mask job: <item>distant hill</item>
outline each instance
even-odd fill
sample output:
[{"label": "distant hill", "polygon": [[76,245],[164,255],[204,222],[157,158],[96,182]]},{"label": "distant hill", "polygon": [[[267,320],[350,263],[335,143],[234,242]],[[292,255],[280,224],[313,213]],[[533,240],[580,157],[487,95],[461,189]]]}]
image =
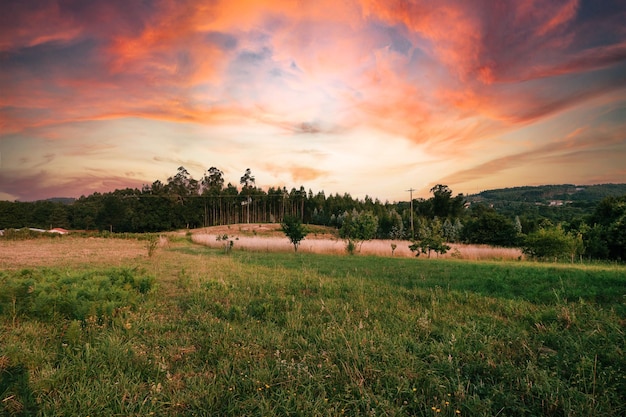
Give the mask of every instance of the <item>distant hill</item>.
[{"label": "distant hill", "polygon": [[545,205],[563,205],[571,203],[595,203],[609,196],[619,196],[626,195],[626,184],[613,184],[581,185],[564,184],[558,185],[527,186],[489,190],[476,194],[466,196],[466,200],[470,202],[481,202],[489,204],[508,203],[525,203]]},{"label": "distant hill", "polygon": [[55,198],[50,198],[43,201],[48,201],[50,202],[66,204],[68,205],[73,203],[77,200],[75,198],[67,197],[53,197]]}]

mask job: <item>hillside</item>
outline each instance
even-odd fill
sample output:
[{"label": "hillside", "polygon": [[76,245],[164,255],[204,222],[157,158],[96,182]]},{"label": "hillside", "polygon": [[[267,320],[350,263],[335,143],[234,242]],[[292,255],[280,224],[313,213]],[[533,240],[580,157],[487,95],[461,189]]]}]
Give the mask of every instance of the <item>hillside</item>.
[{"label": "hillside", "polygon": [[492,204],[506,202],[529,203],[534,204],[557,205],[567,204],[569,202],[588,202],[596,203],[608,196],[620,196],[626,194],[626,184],[604,184],[579,186],[570,184],[556,185],[527,186],[488,190],[484,191],[474,195],[467,196],[467,200],[471,202],[481,202]]}]

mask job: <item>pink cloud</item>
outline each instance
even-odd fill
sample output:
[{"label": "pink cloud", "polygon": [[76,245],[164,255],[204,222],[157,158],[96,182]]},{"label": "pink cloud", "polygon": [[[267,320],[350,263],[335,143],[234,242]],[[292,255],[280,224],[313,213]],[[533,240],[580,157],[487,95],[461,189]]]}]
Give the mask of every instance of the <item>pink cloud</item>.
[{"label": "pink cloud", "polygon": [[[439,183],[454,184],[463,184],[486,178],[507,177],[505,172],[529,165],[533,165],[537,171],[545,170],[549,167],[553,169],[558,166],[578,165],[590,167],[595,166],[597,172],[611,170],[609,161],[612,161],[619,157],[621,151],[618,147],[623,146],[623,137],[619,129],[599,129],[591,131],[586,128],[578,128],[561,138],[551,139],[544,144],[533,148],[527,151],[515,153],[495,158],[468,168],[459,170],[439,179]],[[605,178],[611,177],[614,181],[621,176],[614,176],[615,170]]]},{"label": "pink cloud", "polygon": [[[127,118],[198,125],[211,141],[214,127],[252,125],[302,142],[322,137],[347,138],[355,131],[412,142],[433,161],[474,159],[478,149],[486,149],[497,137],[585,105],[597,105],[603,100],[623,100],[626,62],[626,30],[623,25],[624,6],[612,13],[595,11],[579,0],[529,0],[524,2],[364,0],[306,2],[280,1],[185,1],[163,0],[148,5],[120,0],[77,2],[41,1],[36,9],[17,1],[0,7],[0,53],[4,62],[0,77],[0,127],[4,135],[25,136],[50,143],[71,134],[72,124],[95,122],[103,128],[109,120]],[[522,165],[543,155],[531,151],[484,162],[485,172],[496,172],[508,163]],[[328,178],[332,174],[295,162],[289,171],[294,179]],[[465,166],[457,177],[470,177],[479,171]],[[592,121],[584,122],[588,132],[598,132]]]},{"label": "pink cloud", "polygon": [[[362,106],[377,109],[379,101],[397,105],[396,123],[411,114],[416,132],[423,132],[423,120],[448,102],[424,104],[423,88],[410,73],[408,58],[385,68],[379,64],[389,58],[381,55],[384,39],[367,27],[367,20],[374,20],[407,27],[405,33],[420,50],[438,60],[451,72],[452,79],[436,74],[435,83],[449,83],[472,99],[471,103],[463,104],[455,98],[459,110],[466,111],[477,103],[487,107],[480,114],[502,120],[515,120],[519,116],[501,115],[487,108],[497,95],[487,84],[553,76],[611,65],[626,59],[623,45],[611,45],[575,53],[566,60],[555,63],[540,61],[555,50],[551,42],[569,44],[567,29],[578,9],[578,2],[530,2],[481,8],[458,1],[444,1],[434,7],[428,2],[384,2],[364,0],[361,4],[346,2],[330,7],[302,7],[290,2],[219,2],[208,6],[197,2],[175,3],[163,2],[158,9],[141,17],[139,28],[129,24],[128,12],[114,3],[95,3],[97,7],[65,13],[53,2],[46,3],[52,17],[50,24],[41,24],[41,31],[51,34],[56,21],[79,22],[82,29],[71,37],[63,35],[58,39],[97,38],[96,73],[59,72],[51,81],[67,92],[63,97],[64,104],[48,121],[98,119],[130,116],[211,123],[215,114],[233,111],[239,114],[253,103],[238,103],[239,98],[224,96],[224,87],[228,87],[229,67],[236,55],[206,41],[206,34],[221,31],[231,32],[241,40],[256,31],[268,37],[266,45],[271,48],[270,64],[295,78],[294,92],[304,84],[333,82],[349,91],[355,80],[371,77],[369,85],[357,84],[365,96]],[[21,103],[24,107],[46,109],[58,106],[60,95],[46,91],[47,81],[31,77],[10,86],[7,100]],[[8,115],[0,121],[13,132],[29,124],[29,120]],[[267,81],[263,71],[251,74],[250,82],[260,97],[266,93],[261,86]],[[200,96],[191,89],[206,83],[214,85],[212,94]],[[540,105],[541,110],[562,107],[556,99]],[[33,31],[27,31],[33,39],[21,40],[25,45],[42,36]],[[24,10],[19,10],[17,21],[29,21]],[[266,107],[272,102],[262,97],[264,107],[272,112],[285,110]],[[288,66],[294,63],[305,72],[297,74]],[[403,88],[406,94],[392,92],[385,98],[385,91]],[[431,77],[440,70],[435,67],[425,69]],[[37,124],[45,123],[46,118],[36,114]],[[106,31],[104,22],[116,22]],[[336,102],[347,97],[331,96]],[[448,93],[434,91],[441,98]],[[532,49],[531,60],[525,59]],[[205,103],[197,102],[201,96]]]},{"label": "pink cloud", "polygon": [[104,173],[98,175],[81,173],[81,175],[70,176],[60,180],[49,171],[41,171],[31,174],[12,172],[0,172],[0,180],[1,188],[0,192],[7,195],[18,196],[20,201],[31,201],[63,196],[72,197],[83,195],[89,195],[95,192],[107,192],[127,188],[140,188],[151,180],[142,181],[138,179]]}]

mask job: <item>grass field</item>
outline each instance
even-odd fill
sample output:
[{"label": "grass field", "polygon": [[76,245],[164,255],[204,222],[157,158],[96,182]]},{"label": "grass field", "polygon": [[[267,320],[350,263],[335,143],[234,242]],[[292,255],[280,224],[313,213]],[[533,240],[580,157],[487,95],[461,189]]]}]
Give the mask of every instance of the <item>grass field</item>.
[{"label": "grass field", "polygon": [[[244,250],[262,252],[288,252],[293,251],[293,246],[277,224],[246,224],[242,225],[220,226],[193,230],[192,241],[214,248],[223,247],[224,241],[216,239],[225,235],[233,242],[234,248]],[[439,255],[432,251],[432,257],[472,260],[518,260],[524,258],[522,251],[517,248],[499,248],[486,245],[453,244],[446,254]],[[299,252],[304,253],[331,254],[346,254],[346,242],[338,237],[336,229],[328,227],[308,225],[309,233],[300,245]],[[379,256],[415,257],[415,253],[411,252],[409,248],[411,242],[407,240],[383,240],[377,239],[364,242],[360,246],[359,254]]]},{"label": "grass field", "polygon": [[614,416],[626,414],[626,361],[624,357],[626,321],[626,267],[613,265],[577,265],[423,259],[371,256],[343,256],[309,253],[233,251],[226,255],[222,250],[193,244],[186,237],[172,238],[149,258],[145,241],[65,238],[0,243],[0,415],[84,416],[115,415],[173,415],[422,416]]}]

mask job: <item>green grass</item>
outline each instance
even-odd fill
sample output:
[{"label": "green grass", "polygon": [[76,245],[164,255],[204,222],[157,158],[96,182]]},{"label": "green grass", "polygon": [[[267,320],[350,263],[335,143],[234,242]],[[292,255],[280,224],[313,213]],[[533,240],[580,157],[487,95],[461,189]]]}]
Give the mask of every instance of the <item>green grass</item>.
[{"label": "green grass", "polygon": [[624,308],[626,291],[624,287],[626,268],[610,264],[590,266],[570,264],[560,264],[517,262],[477,262],[458,260],[423,260],[376,257],[343,257],[309,254],[302,256],[292,256],[285,254],[258,255],[253,253],[245,253],[238,255],[241,262],[272,268],[281,267],[296,270],[304,268],[311,269],[321,275],[333,277],[346,277],[357,275],[387,285],[397,285],[406,288],[429,288],[437,286],[456,291],[469,291],[483,295],[501,298],[522,299],[536,303],[551,303],[583,300],[612,305],[618,308]]},{"label": "green grass", "polygon": [[[24,289],[28,303],[18,306],[19,296],[5,298],[0,316],[0,415],[268,415],[324,416],[347,415],[585,416],[624,415],[626,411],[626,362],[624,358],[626,315],[626,268],[617,266],[591,267],[526,263],[494,263],[276,253],[224,252],[183,243],[122,269],[73,272],[50,269],[3,272],[0,284],[15,294]],[[45,313],[32,308],[39,286],[52,298],[57,287],[81,314]],[[110,302],[101,286],[108,279],[116,304],[110,309],[86,308],[77,296],[81,288],[96,306]]]}]

